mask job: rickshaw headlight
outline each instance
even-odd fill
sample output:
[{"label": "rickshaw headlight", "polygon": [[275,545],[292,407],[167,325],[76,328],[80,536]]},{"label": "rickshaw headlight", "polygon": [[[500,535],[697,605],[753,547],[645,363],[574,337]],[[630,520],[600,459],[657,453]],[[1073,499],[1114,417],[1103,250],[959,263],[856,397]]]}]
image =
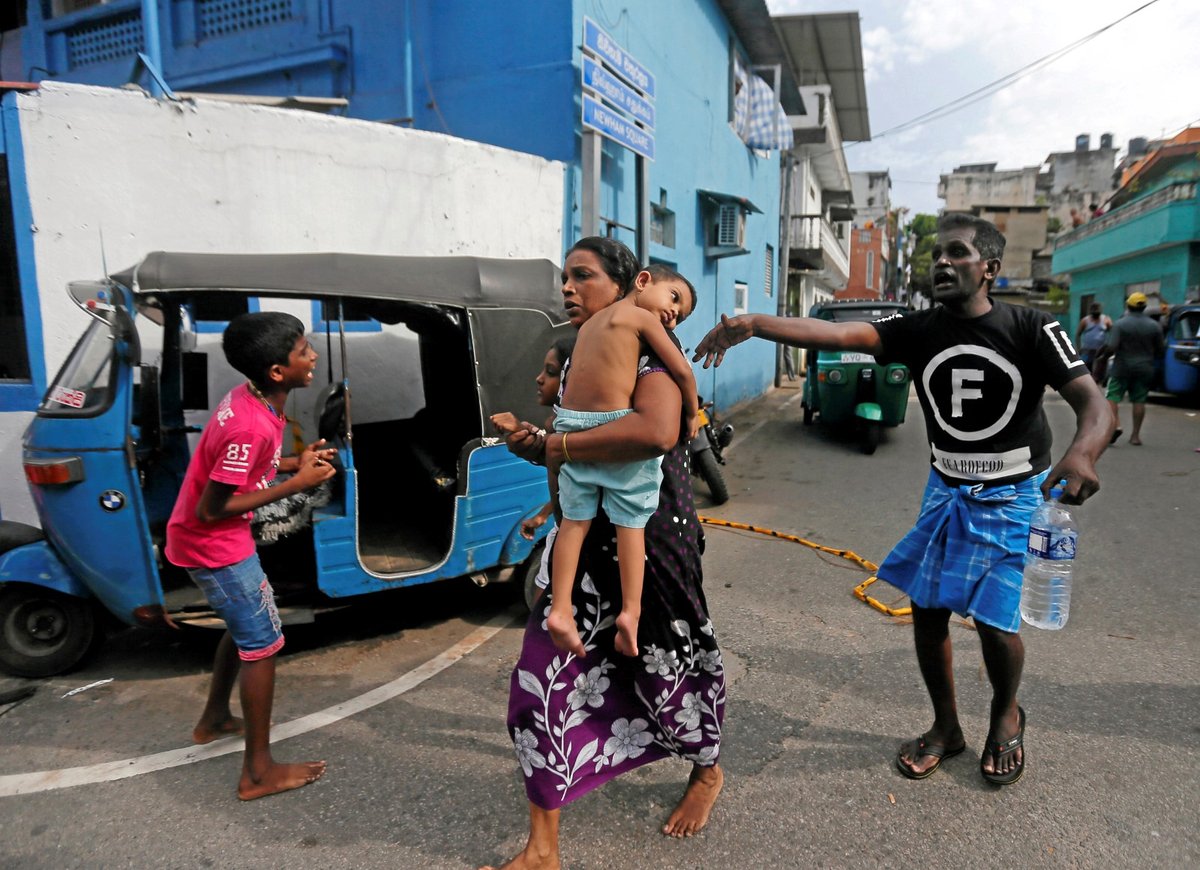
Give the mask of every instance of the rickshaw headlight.
[{"label": "rickshaw headlight", "polygon": [[905,382],[907,379],[907,370],[902,367],[896,367],[888,370],[887,377],[887,382],[893,384],[899,384]]},{"label": "rickshaw headlight", "polygon": [[845,379],[845,374],[843,370],[839,368],[833,368],[828,371],[827,376],[827,381],[832,384],[841,384]]}]

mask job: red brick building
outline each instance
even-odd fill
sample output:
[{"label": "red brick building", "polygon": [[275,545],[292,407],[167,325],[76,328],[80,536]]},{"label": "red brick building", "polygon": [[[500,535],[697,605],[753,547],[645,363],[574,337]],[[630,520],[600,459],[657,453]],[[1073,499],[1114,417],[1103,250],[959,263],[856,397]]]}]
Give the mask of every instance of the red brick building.
[{"label": "red brick building", "polygon": [[883,297],[883,291],[887,285],[889,245],[885,225],[868,223],[862,227],[851,229],[850,266],[847,288],[834,294],[839,299],[863,298],[878,299]]}]

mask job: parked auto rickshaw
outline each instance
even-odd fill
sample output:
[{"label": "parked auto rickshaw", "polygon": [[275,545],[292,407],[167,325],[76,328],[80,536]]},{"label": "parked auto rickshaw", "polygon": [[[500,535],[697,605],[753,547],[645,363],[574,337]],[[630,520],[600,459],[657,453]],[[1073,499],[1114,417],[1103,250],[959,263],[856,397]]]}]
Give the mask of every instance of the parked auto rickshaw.
[{"label": "parked auto rickshaw", "polygon": [[1161,363],[1161,387],[1165,392],[1194,399],[1200,399],[1200,303],[1186,303],[1172,307],[1166,316],[1165,333],[1166,347]]},{"label": "parked auto rickshaw", "polygon": [[[818,413],[823,423],[832,426],[855,426],[862,451],[870,456],[879,444],[882,426],[896,427],[904,421],[907,409],[910,380],[908,368],[900,364],[880,365],[869,353],[809,350],[802,396],[803,422],[810,426]],[[808,316],[835,322],[871,321],[907,311],[903,303],[874,300],[836,300],[814,305]]]},{"label": "parked auto rickshaw", "polygon": [[24,437],[24,466],[42,528],[0,521],[0,668],[15,675],[47,677],[80,662],[99,636],[98,616],[106,612],[127,624],[223,626],[184,571],[163,559],[165,528],[198,434],[221,395],[241,381],[219,350],[223,322],[246,310],[285,310],[314,325],[311,338],[321,355],[312,389],[294,391],[288,401],[285,455],[322,436],[338,449],[339,472],[321,497],[293,507],[296,531],[259,550],[276,589],[284,622],[311,622],[317,613],[355,596],[468,575],[478,583],[523,578],[523,571],[536,566],[540,543],[520,536],[521,519],[534,514],[548,497],[545,471],[515,457],[484,428],[490,414],[505,410],[534,421],[541,412],[530,383],[557,331],[566,329],[556,268],[550,261],[399,257],[329,254],[261,255],[159,253],[102,282],[73,282],[69,293],[92,320],[49,389]]}]

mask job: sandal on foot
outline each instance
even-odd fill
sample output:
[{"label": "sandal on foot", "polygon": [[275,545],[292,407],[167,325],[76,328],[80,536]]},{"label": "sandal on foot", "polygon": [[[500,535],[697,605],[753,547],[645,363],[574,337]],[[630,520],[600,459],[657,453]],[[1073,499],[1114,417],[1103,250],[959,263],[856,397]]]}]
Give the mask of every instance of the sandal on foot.
[{"label": "sandal on foot", "polygon": [[1123,433],[1123,429],[1118,427],[1114,431],[1111,437],[1110,441],[1110,445],[1115,444],[1117,440],[1121,437]]},{"label": "sandal on foot", "polygon": [[910,767],[903,754],[903,746],[897,754],[895,761],[898,770],[909,779],[922,780],[932,775],[940,766],[943,760],[957,755],[963,752],[965,748],[965,744],[953,749],[941,745],[929,743],[922,734],[915,741],[915,751],[912,761],[917,762],[924,757],[933,757],[938,760],[929,768],[919,772]]},{"label": "sandal on foot", "polygon": [[991,754],[993,758],[993,767],[998,766],[1001,761],[1014,754],[1018,749],[1022,749],[1022,759],[1016,767],[1005,774],[999,774],[983,770],[983,756],[981,756],[980,771],[985,780],[994,784],[1003,786],[1015,783],[1021,778],[1025,769],[1027,758],[1023,750],[1023,739],[1026,721],[1026,715],[1024,709],[1018,706],[1019,720],[1018,733],[1008,740],[1003,742],[995,741],[990,732],[984,747],[984,756]]}]

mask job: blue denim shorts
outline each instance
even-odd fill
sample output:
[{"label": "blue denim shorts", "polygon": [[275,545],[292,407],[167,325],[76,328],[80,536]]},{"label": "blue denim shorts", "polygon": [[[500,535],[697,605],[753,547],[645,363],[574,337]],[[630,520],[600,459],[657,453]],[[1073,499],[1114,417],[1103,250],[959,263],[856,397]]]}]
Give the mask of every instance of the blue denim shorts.
[{"label": "blue denim shorts", "polygon": [[219,568],[188,568],[188,573],[203,592],[215,612],[225,621],[242,661],[253,661],[272,656],[284,646],[284,638],[272,588],[262,568],[257,553],[240,562]]}]

